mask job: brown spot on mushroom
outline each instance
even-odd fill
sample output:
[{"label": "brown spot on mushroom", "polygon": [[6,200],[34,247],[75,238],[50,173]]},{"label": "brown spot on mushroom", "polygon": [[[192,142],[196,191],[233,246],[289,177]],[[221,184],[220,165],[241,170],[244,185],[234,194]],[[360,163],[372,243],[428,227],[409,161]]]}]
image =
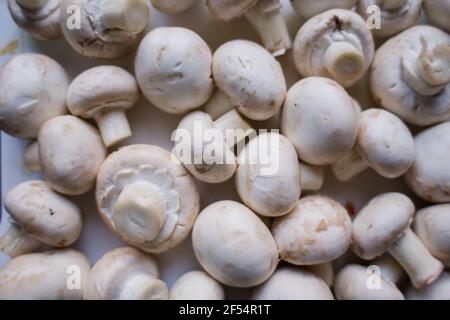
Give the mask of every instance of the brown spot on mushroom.
[{"label": "brown spot on mushroom", "polygon": [[348,201],[347,203],[346,201],[345,207],[347,211],[349,216],[352,217],[355,215],[355,208],[352,202]]},{"label": "brown spot on mushroom", "polygon": [[341,31],[343,29],[343,25],[341,19],[340,21],[339,17],[335,16],[333,16],[333,21],[335,25],[337,30]]}]

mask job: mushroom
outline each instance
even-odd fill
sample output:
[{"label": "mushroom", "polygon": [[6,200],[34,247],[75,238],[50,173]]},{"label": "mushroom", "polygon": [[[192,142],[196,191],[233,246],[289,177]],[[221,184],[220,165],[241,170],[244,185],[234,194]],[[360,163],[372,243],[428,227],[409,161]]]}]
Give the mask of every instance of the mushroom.
[{"label": "mushroom", "polygon": [[99,66],[88,70],[79,75],[71,84],[68,90],[67,97],[67,104],[70,111],[73,115],[79,116],[90,119],[94,118],[98,124],[103,141],[107,148],[112,146],[131,136],[131,130],[125,114],[125,110],[132,107],[139,99],[139,90],[138,85],[133,75],[121,68],[116,66]]},{"label": "mushroom", "polygon": [[357,215],[353,222],[353,249],[356,254],[363,259],[370,260],[388,251],[406,271],[415,287],[419,288],[427,285],[431,283],[439,276],[443,269],[443,265],[429,253],[418,237],[414,234],[410,228],[410,224],[413,218],[415,208],[413,202],[405,195],[398,193],[386,193],[377,196],[370,201]]},{"label": "mushroom", "polygon": [[18,26],[28,32],[37,39],[42,40],[54,40],[62,37],[62,33],[60,23],[60,4],[61,0],[8,0],[8,6],[11,16]]},{"label": "mushroom", "polygon": [[34,141],[29,144],[26,149],[24,153],[23,160],[24,165],[27,170],[31,172],[37,172],[41,171],[41,168],[39,158],[39,146],[37,141]]},{"label": "mushroom", "polygon": [[314,76],[318,76],[327,77],[333,79],[345,87],[349,87],[355,84],[365,75],[371,65],[374,54],[374,42],[371,32],[368,28],[366,22],[357,14],[349,10],[337,9],[333,9],[315,16],[309,20],[300,28],[294,41],[293,50],[295,64],[298,71],[303,77]]},{"label": "mushroom", "polygon": [[450,204],[442,204],[438,205],[432,206],[419,210],[416,214],[413,226],[414,231],[433,256],[439,259],[445,266],[450,267]]},{"label": "mushroom", "polygon": [[445,121],[450,115],[450,35],[434,27],[421,25],[413,27],[390,39],[377,50],[373,63],[370,79],[370,87],[375,100],[383,107],[397,114],[404,120],[415,125],[426,126]]},{"label": "mushroom", "polygon": [[325,171],[324,167],[314,166],[309,165],[301,162],[300,164],[301,180],[301,186],[303,190],[313,191],[317,191],[321,189],[323,185],[324,181]]},{"label": "mushroom", "polygon": [[62,66],[54,60],[44,55],[27,53],[16,55],[3,65],[0,70],[0,129],[10,135],[20,138],[36,138],[40,128],[46,121],[54,117],[67,113],[66,102],[66,93],[69,86],[69,78]]},{"label": "mushroom", "polygon": [[294,265],[314,265],[331,261],[340,256],[347,250],[350,244],[351,236],[352,224],[345,208],[332,199],[324,196],[317,195],[313,195],[302,198],[297,202],[296,206],[289,214],[275,219],[271,229],[279,250],[282,259]]},{"label": "mushroom", "polygon": [[[373,35],[378,38],[387,38],[411,27],[416,24],[420,16],[422,4],[422,0],[392,0],[388,1],[384,0],[362,0],[358,2],[356,9],[358,13],[362,16],[363,19],[367,21],[375,14],[379,14],[379,26],[375,26],[372,30]],[[378,7],[378,11],[372,11],[374,6]]]},{"label": "mushroom", "polygon": [[135,48],[145,32],[149,19],[149,5],[148,0],[61,0],[61,26],[64,36],[73,49],[79,53],[90,58],[107,59],[116,59],[128,55]]},{"label": "mushroom", "polygon": [[70,249],[66,249],[39,253],[33,253],[20,256],[13,259],[6,264],[0,271],[0,300],[81,300],[83,290],[90,268],[90,264],[86,257],[80,252]]},{"label": "mushroom", "polygon": [[197,0],[151,0],[152,5],[158,10],[168,14],[178,14],[188,10],[189,9],[194,6],[197,2]]},{"label": "mushroom", "polygon": [[431,23],[450,33],[450,21],[448,17],[450,16],[450,3],[446,0],[423,0],[424,4],[424,8],[428,18]]},{"label": "mushroom", "polygon": [[202,271],[191,271],[182,275],[175,283],[170,290],[170,300],[225,300],[225,295],[224,290],[220,283],[211,277],[206,273]]},{"label": "mushroom", "polygon": [[252,294],[252,300],[335,300],[327,284],[319,277],[310,271],[301,268],[291,267],[280,267],[265,283],[255,289]]},{"label": "mushroom", "polygon": [[39,161],[42,168],[42,172],[44,177],[51,187],[58,192],[67,195],[81,195],[91,190],[94,185],[97,173],[106,156],[106,151],[98,131],[88,123],[74,116],[68,115],[53,118],[46,122],[40,130],[38,139]]},{"label": "mushroom", "polygon": [[312,17],[331,9],[352,9],[356,4],[359,0],[291,0],[291,3],[296,13],[300,16],[305,20],[312,18]]},{"label": "mushroom", "polygon": [[242,204],[232,201],[221,201],[210,205],[201,212],[194,225],[192,236],[193,247],[196,258],[204,269],[217,280],[226,285],[242,288],[256,286],[267,280],[275,270],[278,262],[278,252],[276,244],[269,230],[258,216]]},{"label": "mushroom", "polygon": [[450,300],[450,273],[446,272],[443,272],[438,279],[429,285],[423,288],[419,289],[410,286],[406,289],[406,293],[405,293],[407,300]]},{"label": "mushroom", "polygon": [[81,231],[82,219],[80,209],[72,202],[66,198],[54,192],[46,182],[42,181],[29,181],[18,185],[9,191],[5,199],[5,208],[12,218],[11,225],[8,230],[0,239],[0,249],[8,255],[14,257],[35,251],[43,244],[53,247],[61,248],[69,246],[77,240]]},{"label": "mushroom", "polygon": [[411,166],[414,160],[414,139],[408,127],[404,124],[402,120],[395,115],[385,110],[373,108],[364,111],[359,115],[358,129],[358,133],[355,145],[351,152],[341,159],[336,162],[332,167],[333,172],[339,181],[347,181],[353,178],[357,174],[370,167],[383,177],[393,179],[401,176],[406,173]]},{"label": "mushroom", "polygon": [[419,133],[415,138],[415,159],[413,164],[405,176],[406,183],[420,197],[430,202],[437,203],[450,202],[450,164],[448,160],[450,157],[450,123],[444,123],[427,129]]},{"label": "mushroom", "polygon": [[401,279],[404,274],[404,271],[400,264],[393,258],[390,256],[385,254],[376,258],[376,259],[371,262],[371,265],[375,265],[379,268],[381,277],[387,281],[395,285],[399,283]]},{"label": "mushroom", "polygon": [[158,265],[152,256],[130,247],[113,249],[106,253],[92,268],[87,278],[83,293],[84,300],[167,300],[169,294],[168,289],[165,283],[158,279],[159,275]]},{"label": "mushroom", "polygon": [[331,79],[316,77],[311,77],[299,81],[289,89],[281,115],[281,131],[294,145],[301,160],[309,164],[320,166],[333,164],[350,152],[356,139],[358,124],[358,113],[354,106],[353,100],[340,85]]},{"label": "mushroom", "polygon": [[137,52],[135,63],[135,73],[142,92],[151,103],[165,112],[172,114],[182,114],[202,106],[210,97],[213,91],[213,82],[211,74],[212,55],[210,49],[204,40],[194,32],[188,29],[177,27],[161,27],[150,31],[142,41]]},{"label": "mushroom", "polygon": [[144,251],[154,253],[160,253],[175,247],[188,236],[199,210],[200,202],[197,188],[193,180],[181,164],[173,162],[169,152],[159,147],[150,145],[130,145],[122,148],[109,156],[100,168],[97,179],[96,195],[97,205],[101,216],[108,226],[126,242]]},{"label": "mushroom", "polygon": [[240,17],[245,16],[250,23],[258,32],[266,49],[274,56],[284,55],[291,47],[292,43],[290,37],[286,24],[281,13],[281,5],[279,0],[243,0],[239,1],[233,0],[207,0],[206,3],[209,10],[216,19],[223,21],[229,21]]},{"label": "mushroom", "polygon": [[404,300],[404,297],[400,290],[393,284],[382,277],[377,277],[372,285],[371,283],[372,277],[378,276],[372,272],[369,268],[355,264],[350,264],[341,269],[336,276],[334,290],[337,300]]},{"label": "mushroom", "polygon": [[325,282],[327,286],[332,287],[333,285],[335,276],[333,263],[330,261],[324,263],[308,266],[309,270],[317,276],[319,277]]}]

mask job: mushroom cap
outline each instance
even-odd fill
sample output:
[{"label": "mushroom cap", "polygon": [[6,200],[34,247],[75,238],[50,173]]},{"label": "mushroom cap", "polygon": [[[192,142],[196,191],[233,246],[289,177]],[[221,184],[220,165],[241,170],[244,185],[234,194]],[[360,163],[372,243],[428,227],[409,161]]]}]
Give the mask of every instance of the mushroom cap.
[{"label": "mushroom cap", "polygon": [[299,81],[289,89],[281,115],[281,131],[294,145],[301,160],[314,165],[331,165],[348,153],[352,148],[357,137],[358,119],[358,113],[354,107],[353,100],[339,84],[331,79],[316,77],[311,77]]},{"label": "mushroom cap", "polygon": [[74,79],[69,88],[67,94],[67,104],[70,111],[73,115],[89,118],[93,118],[97,114],[103,111],[118,109],[124,110],[132,107],[139,100],[139,88],[134,76],[127,71],[117,66],[98,66],[81,73],[78,77]]},{"label": "mushroom cap", "polygon": [[152,30],[142,41],[138,50],[135,62],[135,72],[140,87],[143,93],[151,103],[165,112],[173,114],[182,114],[201,106],[211,97],[214,87],[211,72],[212,56],[210,48],[201,37],[189,29],[177,27],[162,27]]},{"label": "mushroom cap", "polygon": [[[37,253],[27,254],[15,258],[8,262],[0,271],[0,300],[81,300],[84,286],[86,282],[90,268],[90,263],[82,253],[72,249],[66,249]],[[71,276],[80,279],[80,288],[76,288],[77,281],[74,281],[74,287],[68,286],[71,282]]]},{"label": "mushroom cap", "polygon": [[319,14],[331,9],[338,9],[336,8],[345,9],[350,9],[354,7],[359,0],[291,0],[292,5],[297,14],[305,19],[309,19]]},{"label": "mushroom cap", "polygon": [[411,166],[414,160],[414,139],[409,129],[400,118],[390,112],[380,109],[367,109],[360,114],[358,136],[356,142],[356,147],[360,156],[367,161],[372,169],[382,176],[388,178],[396,178],[404,174]]},{"label": "mushroom cap", "polygon": [[260,215],[271,217],[281,216],[291,211],[296,205],[301,193],[301,185],[300,166],[295,148],[289,140],[278,133],[271,132],[261,134],[251,140],[239,154],[239,166],[236,173],[235,183],[239,196],[246,205],[256,213]]},{"label": "mushroom cap", "polygon": [[322,279],[311,272],[304,269],[292,267],[281,267],[266,282],[254,290],[252,296],[252,300],[334,300],[333,296],[330,289]]},{"label": "mushroom cap", "polygon": [[13,136],[21,138],[36,138],[40,127],[49,119],[67,113],[66,102],[66,93],[69,86],[69,79],[65,71],[59,63],[43,54],[17,54],[0,68],[0,129]]},{"label": "mushroom cap", "polygon": [[232,201],[221,201],[210,205],[201,212],[193,228],[192,239],[194,251],[198,261],[209,274],[222,283],[235,287],[250,287],[258,285],[267,280],[274,271],[278,262],[278,252],[276,244],[269,230],[258,216],[242,204]]},{"label": "mushroom cap", "polygon": [[303,77],[314,76],[319,76],[333,78],[332,74],[325,68],[323,60],[330,41],[338,42],[343,41],[350,42],[363,54],[364,66],[359,74],[351,79],[345,80],[341,80],[340,84],[346,87],[351,86],[360,80],[368,71],[373,59],[375,47],[371,32],[368,28],[366,22],[357,14],[349,10],[337,9],[332,9],[315,16],[307,21],[299,30],[294,41],[293,52],[295,65],[298,71]]},{"label": "mushroom cap", "polygon": [[337,275],[335,280],[334,289],[337,300],[404,300],[404,297],[400,290],[395,286],[381,277],[378,278],[380,287],[371,289],[369,285],[370,277],[376,276],[375,274],[371,274],[367,267],[354,264],[350,264],[341,269]]},{"label": "mushroom cap", "polygon": [[258,0],[206,0],[206,4],[211,14],[216,18],[223,21],[228,21],[242,16],[245,12],[256,4]]},{"label": "mushroom cap", "polygon": [[450,16],[450,5],[449,1],[445,0],[424,0],[424,6],[428,19],[435,25],[449,32],[450,32],[450,21],[448,17]]},{"label": "mushroom cap", "polygon": [[256,43],[245,40],[234,40],[221,45],[214,54],[213,59],[213,75],[217,85],[221,92],[225,94],[242,114],[252,120],[266,120],[272,117],[279,111],[286,95],[286,83],[282,68],[278,61],[266,50]]},{"label": "mushroom cap", "polygon": [[177,14],[185,11],[192,7],[197,1],[198,0],[151,0],[152,5],[157,9],[163,12],[170,14]]},{"label": "mushroom cap", "polygon": [[444,121],[450,116],[450,84],[448,84],[436,94],[431,96],[423,96],[415,92],[404,79],[404,69],[401,65],[416,63],[422,51],[422,39],[426,40],[428,49],[432,49],[439,45],[450,45],[450,36],[446,33],[434,27],[421,25],[412,27],[391,38],[386,42],[377,50],[372,66],[370,81],[371,91],[375,99],[380,105],[398,115],[404,120],[412,124],[424,126],[430,125]]},{"label": "mushroom cap", "polygon": [[286,215],[275,219],[272,228],[272,233],[278,246],[281,258],[289,263],[297,265],[311,265],[318,264],[330,261],[340,256],[347,250],[350,245],[352,228],[352,223],[345,208],[332,199],[324,196],[316,195],[301,198],[292,212]]},{"label": "mushroom cap", "polygon": [[432,206],[419,210],[416,214],[413,226],[414,231],[433,256],[434,256],[440,260],[448,267],[450,267],[450,204],[443,204]]},{"label": "mushroom cap", "polygon": [[[103,219],[110,228],[127,242],[143,251],[155,253],[160,253],[175,247],[189,235],[196,217],[199,211],[200,203],[199,194],[194,181],[183,166],[177,162],[173,161],[171,153],[157,146],[147,145],[130,145],[122,148],[108,157],[99,170],[97,179],[96,198],[98,208]],[[165,215],[162,225],[156,238],[150,241],[136,241],[129,239],[125,239],[125,235],[120,233],[113,221],[113,211],[117,200],[124,188],[139,182],[150,183],[154,192],[160,196],[165,205],[163,210]],[[134,232],[130,228],[129,232]]]},{"label": "mushroom cap", "polygon": [[67,115],[53,118],[46,122],[42,127],[39,133],[38,141],[39,145],[39,156],[43,174],[47,181],[54,190],[67,195],[79,195],[88,192],[94,185],[96,176],[99,169],[106,156],[106,149],[97,130],[88,123],[74,116]]},{"label": "mushroom cap", "polygon": [[18,224],[42,242],[53,247],[65,247],[70,245],[77,240],[81,232],[82,220],[80,209],[72,202],[68,199],[58,194],[51,189],[48,183],[41,181],[30,181],[19,184],[9,191],[5,198],[5,207],[8,212]]},{"label": "mushroom cap", "polygon": [[430,284],[422,288],[418,289],[410,285],[407,289],[405,293],[407,300],[450,300],[450,272],[443,272],[437,279]]},{"label": "mushroom cap", "polygon": [[170,290],[170,300],[225,300],[225,295],[224,290],[220,283],[203,271],[191,271],[182,275],[174,284]]},{"label": "mushroom cap", "polygon": [[450,123],[444,123],[427,129],[419,133],[415,138],[415,159],[413,164],[404,177],[409,187],[420,197],[427,201],[437,203],[450,202]]},{"label": "mushroom cap", "polygon": [[366,260],[371,260],[385,252],[391,245],[409,226],[413,218],[415,211],[415,207],[412,201],[405,195],[398,193],[385,193],[375,197],[364,206],[353,221],[353,231],[352,238],[353,242],[352,249],[358,256]]}]

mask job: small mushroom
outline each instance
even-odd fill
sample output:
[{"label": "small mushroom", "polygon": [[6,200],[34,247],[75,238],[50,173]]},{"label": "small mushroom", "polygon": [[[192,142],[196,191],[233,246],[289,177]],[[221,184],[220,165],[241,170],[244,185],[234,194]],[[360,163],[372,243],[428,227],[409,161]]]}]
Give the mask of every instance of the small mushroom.
[{"label": "small mushroom", "polygon": [[8,262],[0,271],[0,300],[81,300],[84,286],[90,269],[90,264],[86,257],[80,252],[70,249],[48,251],[50,252],[28,254],[17,257]]},{"label": "small mushroom", "polygon": [[308,269],[317,276],[321,278],[326,284],[327,286],[332,287],[334,283],[335,274],[334,273],[334,268],[333,264],[330,260],[329,262],[327,262],[315,265],[308,266]]},{"label": "small mushroom", "polygon": [[298,202],[296,206],[289,214],[275,219],[271,229],[279,249],[280,255],[283,260],[295,265],[314,265],[331,261],[340,256],[350,247],[352,224],[345,208],[332,199],[324,196],[316,195],[301,198]]},{"label": "small mushroom", "polygon": [[61,0],[8,0],[8,7],[12,17],[18,26],[29,33],[38,40],[54,40],[62,37],[62,33],[60,23],[60,6]]},{"label": "small mushroom", "polygon": [[44,55],[27,53],[16,55],[3,65],[0,70],[0,129],[10,135],[20,138],[36,138],[40,128],[46,121],[54,117],[67,113],[66,102],[66,93],[69,86],[69,78],[62,66],[54,60]]},{"label": "small mushroom", "polygon": [[415,26],[390,39],[377,50],[373,63],[370,79],[370,87],[375,100],[383,107],[397,114],[404,120],[415,125],[426,126],[445,121],[450,115],[450,35],[436,28],[429,26]]},{"label": "small mushroom", "polygon": [[106,253],[92,268],[87,278],[83,293],[84,300],[167,300],[169,296],[168,288],[164,282],[158,279],[159,275],[158,265],[152,256],[130,247],[113,249]]},{"label": "small mushroom", "polygon": [[158,10],[168,14],[178,14],[186,11],[192,7],[197,3],[197,0],[151,0],[152,5]]},{"label": "small mushroom", "polygon": [[443,272],[438,279],[429,285],[423,288],[419,289],[412,287],[414,286],[409,286],[406,290],[406,296],[407,300],[450,300],[450,273],[446,272]]},{"label": "small mushroom", "polygon": [[149,5],[148,0],[61,0],[61,26],[64,36],[73,49],[79,53],[90,58],[107,59],[116,59],[128,55],[135,48],[145,32],[149,19]]},{"label": "small mushroom", "polygon": [[445,0],[423,0],[424,4],[424,8],[428,18],[431,22],[433,24],[440,28],[450,32],[450,18],[449,20],[450,12],[450,5],[449,1]]},{"label": "small mushroom", "polygon": [[313,273],[305,269],[293,267],[281,267],[265,283],[255,289],[252,294],[252,300],[335,300],[330,289],[324,281]]},{"label": "small mushroom", "polygon": [[43,244],[56,248],[66,247],[74,243],[78,238],[81,231],[82,219],[80,210],[75,204],[64,197],[54,192],[46,182],[42,181],[29,181],[18,185],[9,191],[5,199],[5,208],[12,218],[11,225],[8,230],[0,239],[0,249],[8,255],[14,257],[35,251]]},{"label": "small mushroom", "polygon": [[242,204],[231,201],[220,201],[209,206],[202,211],[195,223],[192,235],[193,249],[198,261],[209,274],[222,283],[230,286],[243,288],[256,286],[267,280],[275,270],[278,262],[278,251],[274,240],[269,230],[258,216]]},{"label": "small mushroom", "polygon": [[370,260],[388,251],[406,271],[415,287],[419,288],[427,285],[431,283],[439,276],[443,269],[443,265],[431,255],[417,236],[411,231],[410,226],[415,210],[414,205],[410,199],[404,195],[399,193],[386,193],[373,198],[357,215],[353,222],[353,249],[356,254],[363,259]]},{"label": "small mushroom", "polygon": [[132,145],[122,148],[109,156],[100,168],[97,180],[96,195],[97,205],[101,216],[108,226],[126,242],[146,252],[160,253],[175,247],[185,239],[189,234],[199,210],[200,202],[197,188],[193,180],[181,164],[174,162],[170,153],[160,147],[149,145]]},{"label": "small mushroom", "polygon": [[343,158],[337,161],[331,168],[339,181],[350,181],[353,177],[369,167],[376,171],[379,175],[390,179],[397,178],[406,173],[411,166],[414,160],[414,139],[409,129],[400,118],[390,112],[380,109],[368,109],[359,114],[358,133],[355,145],[352,151]]},{"label": "small mushroom", "polygon": [[294,42],[293,51],[295,64],[298,71],[303,77],[314,76],[318,76],[327,77],[333,79],[345,87],[350,87],[360,80],[368,71],[374,55],[374,42],[371,32],[368,28],[366,22],[357,14],[349,10],[337,9],[333,9],[315,16],[309,20],[302,26],[298,32]]},{"label": "small mushroom", "polygon": [[352,148],[357,137],[358,119],[358,113],[354,107],[353,100],[340,85],[331,79],[316,77],[311,77],[299,81],[289,89],[281,115],[281,131],[294,145],[301,160],[309,164],[320,166],[329,165],[334,163],[346,155]]},{"label": "small mushroom", "polygon": [[213,82],[211,74],[212,55],[210,49],[204,40],[194,32],[188,29],[177,27],[161,27],[150,31],[142,41],[137,52],[135,63],[135,73],[142,92],[151,103],[160,109],[171,114],[182,114],[202,106],[210,97],[213,91]]},{"label": "small mushroom", "polygon": [[88,119],[94,118],[99,126],[100,132],[106,147],[112,146],[131,136],[131,130],[125,114],[125,110],[132,107],[139,99],[139,90],[138,85],[133,75],[121,68],[116,66],[99,66],[88,70],[79,75],[72,83],[68,89],[67,98],[67,104],[70,111],[73,115],[80,116]]},{"label": "small mushroom", "polygon": [[209,10],[216,19],[223,21],[229,21],[244,16],[258,32],[266,49],[276,57],[284,54],[290,49],[292,44],[286,24],[281,13],[281,5],[279,0],[244,0],[240,1],[232,0],[207,0],[206,3]]},{"label": "small mushroom", "polygon": [[202,271],[191,271],[182,275],[175,283],[170,290],[170,300],[225,300],[225,295],[224,290],[220,283],[211,277],[206,273]]},{"label": "small mushroom", "polygon": [[359,0],[291,0],[292,5],[297,14],[305,20],[312,18],[312,17],[331,9],[352,9],[356,4]]}]

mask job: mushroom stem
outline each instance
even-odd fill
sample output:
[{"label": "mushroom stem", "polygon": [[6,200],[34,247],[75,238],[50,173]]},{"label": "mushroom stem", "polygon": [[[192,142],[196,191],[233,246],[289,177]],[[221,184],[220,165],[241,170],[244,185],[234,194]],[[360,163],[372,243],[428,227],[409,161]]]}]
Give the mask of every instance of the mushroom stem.
[{"label": "mushroom stem", "polygon": [[339,41],[337,42],[333,42],[326,50],[323,58],[324,60],[324,65],[328,72],[339,82],[346,81],[357,78],[364,69],[364,58],[361,52],[351,43],[344,41]]},{"label": "mushroom stem", "polygon": [[49,0],[16,0],[16,1],[19,5],[25,9],[33,11],[38,10],[45,6],[48,1]]},{"label": "mushroom stem", "polygon": [[333,285],[334,281],[334,270],[332,262],[325,262],[325,263],[314,265],[309,266],[309,269],[315,274],[319,277],[330,287]]},{"label": "mushroom stem", "polygon": [[380,268],[382,278],[390,282],[394,285],[398,283],[404,272],[401,266],[392,258],[384,255],[372,261],[374,262],[372,263]]},{"label": "mushroom stem", "polygon": [[140,33],[147,26],[149,12],[146,0],[105,0],[100,7],[100,20],[104,29],[118,30],[122,30],[134,33]]},{"label": "mushroom stem", "polygon": [[95,118],[97,122],[101,135],[106,147],[112,146],[128,138],[132,135],[130,127],[125,112],[122,110],[114,110],[116,111],[105,112],[101,112],[97,114]]},{"label": "mushroom stem", "polygon": [[244,139],[254,133],[254,129],[245,121],[237,111],[233,109],[219,118],[214,122],[216,128],[219,129],[225,138],[225,141],[228,147],[232,148],[240,143]]},{"label": "mushroom stem", "polygon": [[414,287],[419,288],[423,287],[431,283],[439,276],[443,269],[442,263],[431,255],[416,235],[415,235],[409,227],[391,246],[388,251],[397,261],[403,268],[409,276]]},{"label": "mushroom stem", "polygon": [[285,54],[292,46],[292,44],[286,24],[280,11],[281,6],[279,0],[259,0],[255,6],[248,10],[245,14],[246,17],[256,30],[257,30],[261,37],[265,47],[275,57]]},{"label": "mushroom stem", "polygon": [[216,120],[223,115],[230,111],[234,109],[234,106],[231,100],[228,96],[218,89],[217,89],[209,100],[204,107],[205,112],[214,120]]},{"label": "mushroom stem", "polygon": [[131,277],[126,281],[122,290],[120,293],[119,299],[124,300],[168,300],[168,288],[164,282],[150,275],[146,274],[138,274]]},{"label": "mushroom stem", "polygon": [[368,163],[360,156],[356,148],[353,148],[345,157],[339,160],[334,164],[332,166],[332,170],[336,178],[340,181],[348,181],[369,167]]},{"label": "mushroom stem", "polygon": [[22,227],[11,221],[11,225],[7,231],[0,239],[0,250],[9,256],[13,258],[21,255],[33,252],[37,250],[42,246],[42,242],[41,242]]},{"label": "mushroom stem", "polygon": [[382,0],[382,3],[381,8],[384,10],[390,11],[391,10],[396,10],[400,8],[405,5],[406,0]]},{"label": "mushroom stem", "polygon": [[31,172],[37,172],[41,171],[41,167],[39,157],[39,149],[38,142],[36,141],[31,143],[27,146],[27,147],[24,154],[24,159],[23,157],[24,164],[27,170]]},{"label": "mushroom stem", "polygon": [[325,171],[323,167],[313,166],[304,163],[300,163],[301,173],[301,186],[302,190],[311,191],[317,191],[321,189],[324,181],[324,175]]}]

